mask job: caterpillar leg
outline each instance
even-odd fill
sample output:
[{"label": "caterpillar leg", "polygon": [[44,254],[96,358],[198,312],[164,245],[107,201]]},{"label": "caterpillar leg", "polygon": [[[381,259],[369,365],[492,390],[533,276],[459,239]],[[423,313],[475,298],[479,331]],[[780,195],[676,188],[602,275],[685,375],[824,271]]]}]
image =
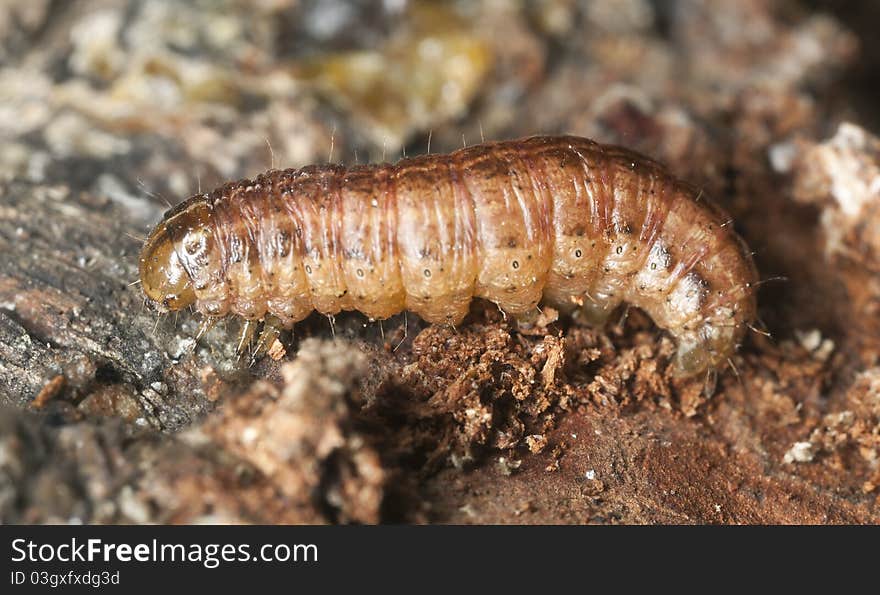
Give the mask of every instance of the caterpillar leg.
[{"label": "caterpillar leg", "polygon": [[706,376],[704,381],[703,394],[708,399],[712,397],[715,392],[717,385],[717,370],[714,366],[706,369]]},{"label": "caterpillar leg", "polygon": [[[695,336],[677,335],[678,348],[673,361],[675,375],[680,377],[693,376],[711,370],[715,370],[729,361],[730,356],[737,348],[731,329],[715,327],[707,325]],[[676,336],[674,328],[671,333]]]},{"label": "caterpillar leg", "polygon": [[193,343],[188,352],[192,354],[196,349],[202,338],[206,335],[219,319],[215,317],[205,317],[201,322],[199,329],[193,341]]},{"label": "caterpillar leg", "polygon": [[698,342],[680,342],[679,346],[673,361],[674,368],[674,374],[679,377],[684,377],[691,376],[704,370],[708,369],[710,362],[709,355],[705,347]]},{"label": "caterpillar leg", "polygon": [[270,315],[266,317],[251,358],[250,365],[252,365],[266,354],[273,343],[279,336],[284,327],[283,323],[279,318]]},{"label": "caterpillar leg", "polygon": [[236,350],[236,358],[240,360],[245,350],[252,342],[258,322],[254,320],[245,320],[242,325],[239,334]]},{"label": "caterpillar leg", "polygon": [[603,327],[618,304],[614,304],[598,303],[584,299],[584,303],[575,309],[572,313],[572,318],[578,322],[594,327]]},{"label": "caterpillar leg", "polygon": [[534,327],[540,315],[540,312],[537,307],[527,312],[512,315],[519,329],[530,329]]},{"label": "caterpillar leg", "polygon": [[617,296],[592,295],[587,291],[564,295],[553,295],[546,302],[561,314],[569,317],[577,323],[593,327],[603,327],[610,316],[621,303],[621,299]]}]

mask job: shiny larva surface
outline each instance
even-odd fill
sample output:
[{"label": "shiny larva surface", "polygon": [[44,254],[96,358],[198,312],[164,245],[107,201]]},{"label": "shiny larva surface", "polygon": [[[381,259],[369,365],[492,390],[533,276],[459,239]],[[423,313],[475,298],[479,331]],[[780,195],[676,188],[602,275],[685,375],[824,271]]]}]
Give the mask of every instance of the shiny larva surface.
[{"label": "shiny larva surface", "polygon": [[488,299],[519,320],[527,320],[541,301],[600,324],[623,301],[643,309],[678,341],[677,370],[685,375],[724,365],[742,338],[746,326],[756,316],[754,264],[743,241],[733,231],[726,214],[652,160],[619,147],[601,145],[587,139],[561,136],[486,143],[442,155],[427,155],[389,164],[364,166],[316,165],[297,170],[269,171],[252,180],[238,181],[190,198],[170,211],[146,240],[140,259],[140,277],[147,297],[166,309],[179,310],[192,304],[207,318],[234,315],[257,321],[271,314],[289,327],[315,310],[330,315],[354,309],[377,321],[408,309],[431,323],[460,323],[474,297]]}]

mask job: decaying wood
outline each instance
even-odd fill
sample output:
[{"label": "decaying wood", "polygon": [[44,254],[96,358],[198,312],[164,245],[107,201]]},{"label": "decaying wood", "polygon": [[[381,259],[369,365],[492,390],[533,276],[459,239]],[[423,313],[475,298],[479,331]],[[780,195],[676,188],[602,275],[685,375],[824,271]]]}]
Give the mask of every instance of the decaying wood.
[{"label": "decaying wood", "polygon": [[[130,284],[136,279],[138,239],[147,222],[139,218],[145,210],[132,211],[106,198],[78,192],[65,185],[43,185],[15,182],[0,186],[0,349],[0,394],[7,403],[23,406],[33,400],[54,377],[63,376],[65,386],[57,397],[75,405],[96,386],[114,385],[138,401],[142,422],[160,429],[174,430],[189,424],[204,408],[204,395],[186,360],[176,370],[173,363],[181,353],[167,353],[175,347],[184,348],[171,316],[157,321],[157,314],[143,306],[139,288]],[[151,218],[162,216],[158,206],[148,213]]]}]

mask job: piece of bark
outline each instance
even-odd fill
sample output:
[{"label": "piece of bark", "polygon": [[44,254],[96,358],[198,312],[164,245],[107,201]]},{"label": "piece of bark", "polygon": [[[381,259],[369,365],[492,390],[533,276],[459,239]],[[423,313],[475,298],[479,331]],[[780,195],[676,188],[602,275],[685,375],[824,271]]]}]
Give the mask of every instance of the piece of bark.
[{"label": "piece of bark", "polygon": [[[143,210],[133,212],[109,199],[72,191],[69,187],[16,182],[0,186],[0,316],[0,397],[7,403],[22,406],[34,399],[48,382],[60,374],[65,380],[62,398],[74,404],[97,385],[124,384],[137,395],[142,421],[160,429],[173,430],[186,426],[206,408],[200,384],[187,369],[194,364],[189,359],[177,364],[168,351],[180,347],[186,333],[175,328],[173,317],[160,318],[148,308],[143,307],[140,288],[135,284],[139,243],[133,236],[144,227]],[[147,211],[153,220],[161,215],[157,207]]]}]

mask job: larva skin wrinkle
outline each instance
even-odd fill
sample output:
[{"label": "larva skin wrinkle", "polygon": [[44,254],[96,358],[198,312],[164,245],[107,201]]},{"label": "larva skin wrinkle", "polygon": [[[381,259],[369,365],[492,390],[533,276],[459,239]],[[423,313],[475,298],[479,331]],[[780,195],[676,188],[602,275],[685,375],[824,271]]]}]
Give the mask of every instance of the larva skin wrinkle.
[{"label": "larva skin wrinkle", "polygon": [[487,299],[520,320],[527,320],[541,301],[599,324],[623,301],[643,309],[678,341],[677,372],[687,376],[726,364],[756,313],[755,293],[756,269],[745,245],[730,227],[727,215],[690,186],[673,178],[661,165],[632,151],[575,137],[534,137],[515,141],[485,143],[442,155],[428,155],[386,164],[347,168],[337,165],[309,166],[299,170],[270,171],[252,180],[242,180],[193,197],[169,211],[145,243],[139,271],[146,296],[166,309],[177,310],[192,304],[205,316],[215,318],[232,314],[256,321],[272,314],[287,328],[316,310],[328,315],[355,309],[378,321],[407,309],[434,323],[460,324],[474,296]]}]

